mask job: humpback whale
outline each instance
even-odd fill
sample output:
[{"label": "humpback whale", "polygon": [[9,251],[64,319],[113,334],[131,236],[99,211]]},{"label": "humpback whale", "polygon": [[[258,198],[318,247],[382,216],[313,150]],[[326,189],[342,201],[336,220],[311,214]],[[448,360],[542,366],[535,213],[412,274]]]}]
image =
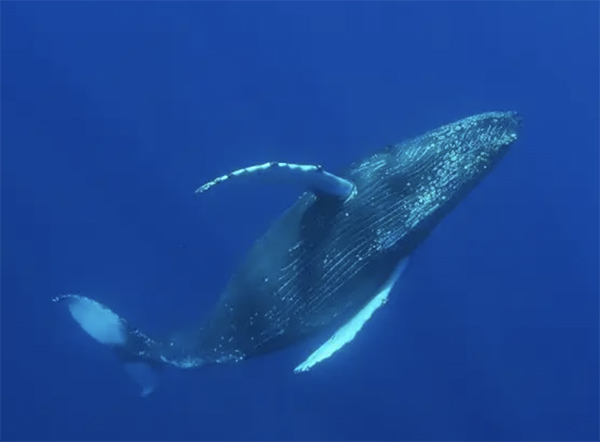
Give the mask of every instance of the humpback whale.
[{"label": "humpback whale", "polygon": [[293,370],[297,373],[308,371],[350,342],[377,310],[386,303],[390,292],[406,267],[409,257],[443,219],[497,164],[517,138],[521,123],[521,117],[514,111],[497,111],[472,115],[397,144],[388,146],[334,174],[317,165],[271,162],[240,169],[219,177],[198,188],[196,193],[201,194],[227,181],[264,176],[300,183],[304,193],[273,222],[264,235],[256,240],[231,277],[215,306],[195,327],[161,337],[149,336],[99,302],[79,294],[58,295],[53,300],[66,306],[77,323],[94,339],[112,348],[146,396],[155,389],[161,369],[169,365],[185,369],[244,360],[284,349],[309,338],[328,333],[330,337]]}]

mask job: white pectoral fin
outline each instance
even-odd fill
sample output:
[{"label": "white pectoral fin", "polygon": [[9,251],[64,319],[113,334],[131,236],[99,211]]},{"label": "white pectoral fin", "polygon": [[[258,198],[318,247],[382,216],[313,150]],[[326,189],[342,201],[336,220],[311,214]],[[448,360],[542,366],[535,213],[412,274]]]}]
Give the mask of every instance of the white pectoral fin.
[{"label": "white pectoral fin", "polygon": [[303,362],[294,369],[295,373],[307,371],[320,362],[330,357],[345,345],[353,340],[357,333],[361,330],[364,325],[371,317],[373,313],[387,301],[389,291],[382,291],[373,299],[355,316],[347,323],[335,332],[331,338],[322,345]]},{"label": "white pectoral fin", "polygon": [[341,199],[345,199],[351,196],[355,191],[355,187],[353,183],[345,179],[324,170],[321,166],[313,165],[304,165],[281,162],[269,162],[236,170],[228,174],[218,177],[211,181],[199,187],[195,193],[201,193],[206,191],[218,184],[232,178],[248,175],[257,175],[262,174],[276,177],[282,180],[295,180],[303,183],[312,190],[317,190]]},{"label": "white pectoral fin", "polygon": [[357,334],[371,317],[375,311],[387,302],[389,294],[394,285],[403,272],[408,262],[408,257],[401,261],[392,275],[378,294],[361,310],[351,319],[333,334],[330,339],[323,344],[315,351],[303,362],[294,369],[295,373],[306,372],[320,362],[330,357],[345,345],[353,340]]}]

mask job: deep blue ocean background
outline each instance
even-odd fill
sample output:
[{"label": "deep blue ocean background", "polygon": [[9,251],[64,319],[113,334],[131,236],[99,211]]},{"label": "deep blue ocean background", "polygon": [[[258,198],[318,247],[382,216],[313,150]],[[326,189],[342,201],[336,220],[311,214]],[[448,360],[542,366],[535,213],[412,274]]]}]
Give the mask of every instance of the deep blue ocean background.
[{"label": "deep blue ocean background", "polygon": [[[595,2],[260,2],[2,2],[1,9],[1,296],[1,437],[10,440],[599,440],[599,4]],[[292,369],[320,343],[317,339],[274,355],[243,363],[189,372],[168,370],[155,394],[143,399],[110,350],[90,339],[51,297],[78,292],[103,302],[148,333],[159,333],[191,322],[212,307],[244,251],[304,189],[249,180],[229,184],[199,197],[193,194],[198,185],[232,169],[272,160],[322,164],[334,171],[382,147],[470,115],[489,110],[516,110],[523,116],[523,134],[503,161],[434,232],[416,253],[386,307],[377,312],[353,343],[306,375],[294,375]]]}]

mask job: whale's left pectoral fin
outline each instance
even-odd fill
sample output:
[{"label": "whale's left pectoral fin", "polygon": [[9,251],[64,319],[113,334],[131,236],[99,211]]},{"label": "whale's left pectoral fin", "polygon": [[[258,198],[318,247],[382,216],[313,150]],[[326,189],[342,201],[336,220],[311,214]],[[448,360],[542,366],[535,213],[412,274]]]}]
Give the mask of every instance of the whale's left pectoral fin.
[{"label": "whale's left pectoral fin", "polygon": [[195,193],[201,193],[206,191],[218,184],[235,177],[261,175],[276,177],[281,180],[294,180],[302,183],[312,190],[319,191],[336,197],[344,200],[352,196],[355,191],[355,185],[348,180],[333,174],[325,170],[321,166],[315,165],[307,165],[279,162],[269,162],[236,170],[228,174],[218,177],[211,181],[199,187]]},{"label": "whale's left pectoral fin", "polygon": [[315,351],[303,362],[294,369],[295,373],[306,372],[320,362],[330,357],[348,343],[352,341],[365,324],[372,316],[374,312],[387,302],[389,294],[398,279],[405,269],[408,262],[408,258],[404,258],[399,264],[389,279],[376,296],[352,318],[332,335],[331,338],[322,345]]},{"label": "whale's left pectoral fin", "polygon": [[147,396],[156,388],[159,378],[159,363],[139,355],[135,351],[152,342],[150,338],[128,325],[126,321],[107,307],[89,298],[78,295],[64,295],[53,298],[54,302],[65,303],[72,317],[88,335],[98,342],[113,349],[120,358],[126,371],[135,383],[141,387],[141,396]]}]

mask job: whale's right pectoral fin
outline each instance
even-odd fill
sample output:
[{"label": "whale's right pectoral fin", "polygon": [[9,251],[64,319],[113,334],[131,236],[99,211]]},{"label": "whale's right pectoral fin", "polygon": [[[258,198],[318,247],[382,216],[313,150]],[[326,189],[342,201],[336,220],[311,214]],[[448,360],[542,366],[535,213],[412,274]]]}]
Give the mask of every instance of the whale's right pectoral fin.
[{"label": "whale's right pectoral fin", "polygon": [[282,180],[294,180],[303,183],[307,187],[312,190],[318,191],[344,200],[353,195],[356,190],[353,182],[333,174],[325,170],[321,166],[315,165],[306,165],[278,162],[271,162],[236,170],[228,174],[216,178],[198,188],[195,193],[201,193],[206,191],[218,184],[235,177],[264,174],[262,175],[274,176]]},{"label": "whale's right pectoral fin", "polygon": [[86,333],[100,343],[113,349],[120,358],[126,371],[141,388],[141,396],[147,396],[157,387],[160,367],[160,363],[145,356],[145,348],[152,344],[152,340],[127,324],[127,322],[105,306],[87,297],[76,295],[65,295],[54,298],[53,302],[65,302],[72,317]]},{"label": "whale's right pectoral fin", "polygon": [[338,330],[323,344],[316,350],[303,362],[294,369],[295,373],[305,372],[324,360],[329,358],[347,344],[353,340],[358,333],[372,316],[374,312],[386,303],[390,293],[395,284],[406,268],[409,258],[407,257],[400,262],[388,280],[376,295],[360,311]]}]

